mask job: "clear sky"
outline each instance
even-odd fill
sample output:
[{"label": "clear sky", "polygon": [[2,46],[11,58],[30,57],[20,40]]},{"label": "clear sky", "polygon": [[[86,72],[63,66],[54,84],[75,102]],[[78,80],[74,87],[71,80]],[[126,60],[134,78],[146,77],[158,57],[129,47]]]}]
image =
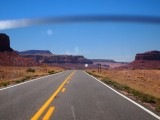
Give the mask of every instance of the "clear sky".
[{"label": "clear sky", "polygon": [[[88,58],[112,59],[118,61],[130,61],[134,60],[135,54],[153,50],[160,50],[160,24],[129,23],[119,22],[104,22],[99,23],[93,22],[95,23],[87,23],[55,24],[51,24],[32,26],[28,27],[5,30],[0,30],[0,31],[9,35],[11,40],[11,44],[12,48],[19,51],[35,49],[45,50],[49,50],[55,54],[66,54],[83,55]],[[16,19],[27,18],[34,18],[56,16],[85,15],[121,15],[152,16],[156,16],[160,17],[160,0],[24,0],[26,1],[18,0],[0,0],[1,7],[0,8],[0,20]]]}]

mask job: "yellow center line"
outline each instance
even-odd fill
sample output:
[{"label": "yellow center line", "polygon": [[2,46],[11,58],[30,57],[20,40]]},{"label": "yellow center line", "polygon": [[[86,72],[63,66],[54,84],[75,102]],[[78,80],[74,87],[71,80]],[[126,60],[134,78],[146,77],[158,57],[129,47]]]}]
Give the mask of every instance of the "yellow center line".
[{"label": "yellow center line", "polygon": [[46,109],[49,105],[54,99],[61,90],[66,83],[69,79],[76,71],[73,71],[65,80],[53,94],[45,103],[37,112],[31,119],[32,120],[37,120]]},{"label": "yellow center line", "polygon": [[50,118],[52,114],[55,109],[55,107],[50,107],[50,108],[45,115],[42,120],[49,120],[49,118]]},{"label": "yellow center line", "polygon": [[63,87],[62,92],[65,92],[66,88],[64,88]]}]

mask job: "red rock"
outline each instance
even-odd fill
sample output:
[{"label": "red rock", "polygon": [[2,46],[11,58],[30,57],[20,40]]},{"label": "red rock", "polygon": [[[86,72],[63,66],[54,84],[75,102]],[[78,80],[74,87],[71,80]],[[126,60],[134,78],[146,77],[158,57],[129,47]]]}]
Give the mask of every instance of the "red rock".
[{"label": "red rock", "polygon": [[50,64],[54,63],[52,64],[56,63],[61,64],[67,63],[78,64],[93,64],[93,63],[92,61],[87,59],[82,56],[65,55],[52,55],[48,56],[41,54],[43,55],[34,55],[32,54],[28,55],[30,54],[26,55],[22,55],[21,53],[22,56],[27,58],[31,58],[35,60],[37,61],[35,62],[42,63]]},{"label": "red rock", "polygon": [[28,58],[24,58],[22,57],[15,51],[10,47],[10,41],[9,36],[3,33],[0,33],[0,66],[35,66],[40,65],[33,60],[34,59]]},{"label": "red rock", "polygon": [[160,51],[151,51],[149,52],[142,53],[140,54],[136,54],[135,60],[123,68],[132,69],[160,69]]},{"label": "red rock", "polygon": [[9,51],[7,52],[12,52],[13,50],[10,46],[10,41],[9,36],[3,33],[0,33],[0,52]]},{"label": "red rock", "polygon": [[151,51],[149,52],[142,53],[140,54],[136,54],[135,60],[160,60],[160,51]]}]

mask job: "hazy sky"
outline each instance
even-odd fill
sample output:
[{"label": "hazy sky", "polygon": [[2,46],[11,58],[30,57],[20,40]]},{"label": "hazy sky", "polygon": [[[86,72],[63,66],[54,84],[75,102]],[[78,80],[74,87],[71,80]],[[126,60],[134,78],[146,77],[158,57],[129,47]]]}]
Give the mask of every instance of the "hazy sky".
[{"label": "hazy sky", "polygon": [[[11,44],[12,48],[19,51],[26,50],[34,49],[49,50],[56,54],[66,54],[83,55],[88,58],[98,58],[113,59],[117,61],[132,61],[136,53],[154,50],[160,50],[160,24],[152,24],[128,23],[120,22],[122,23],[108,22],[99,23],[93,22],[95,23],[85,23],[63,24],[50,24],[21,28],[6,30],[0,30],[0,31],[9,35],[11,40]],[[86,15],[123,15],[152,16],[156,16],[160,17],[160,0],[36,0],[28,0],[24,1],[20,0],[1,0],[0,3],[1,4],[0,11],[0,20],[14,19],[27,18],[34,18],[54,16]]]}]

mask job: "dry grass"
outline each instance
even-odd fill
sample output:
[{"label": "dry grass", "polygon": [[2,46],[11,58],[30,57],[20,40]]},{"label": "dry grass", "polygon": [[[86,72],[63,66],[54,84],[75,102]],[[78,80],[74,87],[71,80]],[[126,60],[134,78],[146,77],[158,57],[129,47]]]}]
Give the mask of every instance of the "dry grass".
[{"label": "dry grass", "polygon": [[32,70],[35,70],[35,72],[28,72],[26,71],[31,68],[26,67],[21,67],[5,66],[0,66],[0,87],[3,86],[7,86],[7,85],[21,82],[25,81],[32,78],[32,79],[37,77],[46,75],[55,73],[61,71],[63,71],[63,69],[58,67],[48,67],[50,66],[44,67],[31,67]]},{"label": "dry grass", "polygon": [[102,70],[102,72],[100,75],[97,70],[89,70],[89,71],[94,73],[98,75],[99,76],[103,77],[107,77],[114,81],[123,85],[129,86],[131,88],[141,92],[147,94],[151,95],[157,98],[160,98],[160,70]]},{"label": "dry grass", "polygon": [[103,82],[114,87],[115,89],[119,90],[124,94],[130,97],[135,100],[141,101],[144,105],[149,107],[150,108],[159,112],[160,112],[160,70],[102,70],[101,75],[97,70],[93,69],[91,70],[87,70],[88,73],[102,80],[103,80]]}]

